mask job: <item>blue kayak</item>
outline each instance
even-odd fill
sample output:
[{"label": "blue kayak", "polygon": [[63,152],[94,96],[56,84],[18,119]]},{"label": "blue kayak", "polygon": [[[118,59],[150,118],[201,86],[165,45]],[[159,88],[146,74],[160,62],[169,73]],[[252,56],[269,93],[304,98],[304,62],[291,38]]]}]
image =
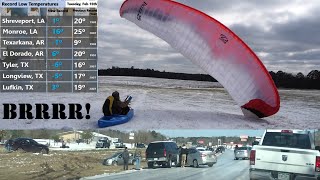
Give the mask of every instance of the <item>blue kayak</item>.
[{"label": "blue kayak", "polygon": [[134,115],[134,111],[133,109],[129,109],[131,110],[125,115],[119,115],[105,116],[101,117],[98,121],[98,126],[101,128],[108,127],[125,123],[131,120]]}]

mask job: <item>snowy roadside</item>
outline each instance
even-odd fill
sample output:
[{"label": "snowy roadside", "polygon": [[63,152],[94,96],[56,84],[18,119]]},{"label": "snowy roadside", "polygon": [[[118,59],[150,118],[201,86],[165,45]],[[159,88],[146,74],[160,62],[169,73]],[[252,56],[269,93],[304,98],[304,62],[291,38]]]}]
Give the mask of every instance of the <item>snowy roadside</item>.
[{"label": "snowy roadside", "polygon": [[[93,179],[106,178],[111,175],[114,175],[114,173],[106,173],[102,174],[88,177],[81,178],[80,180],[88,180]],[[118,172],[117,175],[130,174],[140,172],[146,170],[148,170],[148,168],[144,168],[142,166],[140,170],[137,170],[133,169],[126,171]],[[217,153],[215,154],[217,158],[223,154],[224,153]],[[175,168],[179,168],[181,167],[177,167]]]}]

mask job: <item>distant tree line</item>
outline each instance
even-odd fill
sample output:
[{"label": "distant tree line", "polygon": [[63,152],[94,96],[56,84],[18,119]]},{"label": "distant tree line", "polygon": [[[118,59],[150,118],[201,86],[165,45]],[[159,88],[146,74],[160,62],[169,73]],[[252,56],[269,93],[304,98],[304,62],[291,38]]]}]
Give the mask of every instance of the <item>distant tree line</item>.
[{"label": "distant tree line", "polygon": [[[208,145],[211,141],[212,145],[218,145],[218,139],[222,140],[221,141],[221,143],[228,143],[233,142],[233,144],[237,144],[250,145],[254,142],[256,138],[255,137],[251,137],[249,136],[246,142],[241,141],[240,137],[233,136],[220,136],[218,137],[180,137],[174,138],[177,143],[182,144],[187,144],[187,142],[192,142],[193,145]],[[314,140],[315,146],[320,146],[320,131],[319,129],[314,131],[312,130],[309,131],[313,134],[314,132]],[[205,143],[202,144],[198,144],[199,140],[201,140]]]},{"label": "distant tree line", "polygon": [[[56,142],[60,142],[61,141],[59,133],[66,132],[62,130],[53,130],[41,129],[39,130],[0,130],[0,143],[4,140],[19,138],[20,137],[24,137],[36,139],[52,139]],[[103,134],[109,136],[113,138],[117,138],[121,139],[121,141],[125,142],[144,143],[148,144],[153,141],[166,140],[167,138],[166,136],[153,130],[154,131],[132,131],[134,134],[134,140],[130,140],[129,138],[129,134],[130,132],[121,131],[117,130],[99,130],[98,133]],[[92,132],[94,132],[95,131],[86,130],[81,133],[81,139],[83,139],[86,143],[90,143],[90,142],[94,136]]]},{"label": "distant tree line", "polygon": [[152,69],[137,69],[132,66],[131,68],[125,68],[113,67],[110,69],[101,69],[98,71],[98,75],[101,76],[125,76],[146,77],[150,77],[159,78],[172,79],[187,80],[206,81],[217,82],[214,78],[209,75],[199,74],[176,73],[162,71],[162,72]]},{"label": "distant tree line", "polygon": [[[174,73],[170,72],[160,71],[152,69],[138,69],[133,67],[129,68],[121,68],[112,66],[114,67],[107,69],[100,69],[98,73],[100,77],[101,76],[124,76],[147,77],[162,78],[171,79],[188,80],[203,81],[216,82],[218,81],[209,75],[201,74]],[[306,75],[300,72],[296,74],[287,73],[282,71],[275,72],[271,71],[269,72],[278,88],[306,89],[320,89],[320,71],[316,70],[313,70]]]},{"label": "distant tree line", "polygon": [[36,139],[55,139],[57,133],[64,132],[60,130],[54,130],[40,129],[38,130],[1,130],[0,133],[0,143],[2,139],[3,140],[13,139],[21,137],[26,137]]},{"label": "distant tree line", "polygon": [[155,131],[132,131],[134,134],[134,140],[130,140],[129,137],[129,132],[125,132],[117,130],[100,130],[99,133],[115,138],[120,138],[123,142],[127,142],[142,143],[149,144],[150,142],[164,140],[168,139],[163,135],[162,134]]},{"label": "distant tree line", "polygon": [[310,72],[305,76],[303,73],[299,72],[299,73],[295,75],[281,71],[276,72],[276,73],[271,71],[270,73],[277,87],[284,88],[306,89],[320,89],[320,71],[316,70],[313,70]]}]

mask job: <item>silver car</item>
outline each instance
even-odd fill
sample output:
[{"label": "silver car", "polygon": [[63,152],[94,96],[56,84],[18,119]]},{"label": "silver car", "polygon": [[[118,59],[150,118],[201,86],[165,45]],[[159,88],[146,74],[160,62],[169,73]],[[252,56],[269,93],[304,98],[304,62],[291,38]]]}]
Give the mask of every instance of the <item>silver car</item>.
[{"label": "silver car", "polygon": [[[122,152],[118,152],[116,153],[110,157],[107,158],[103,160],[103,165],[123,165],[124,163],[122,155]],[[131,153],[129,153],[129,159],[128,164],[130,165],[134,165],[135,163],[135,159],[133,154]]]},{"label": "silver car", "polygon": [[238,149],[234,151],[234,157],[235,155],[234,159],[236,160],[241,159],[249,159],[250,155],[250,150],[251,152],[252,147],[239,147]]},{"label": "silver car", "polygon": [[186,166],[187,165],[195,167],[199,167],[199,165],[207,165],[210,167],[211,167],[217,162],[217,158],[215,154],[211,151],[208,151],[203,148],[191,148],[188,150]]}]

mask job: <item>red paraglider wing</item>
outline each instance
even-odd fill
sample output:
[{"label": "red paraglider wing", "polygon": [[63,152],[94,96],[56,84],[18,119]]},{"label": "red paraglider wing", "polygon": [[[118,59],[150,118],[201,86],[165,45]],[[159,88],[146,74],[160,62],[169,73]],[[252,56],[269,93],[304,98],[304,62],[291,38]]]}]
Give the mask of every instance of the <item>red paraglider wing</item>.
[{"label": "red paraglider wing", "polygon": [[280,98],[276,87],[270,75],[263,64],[255,54],[238,36],[225,26],[213,18],[195,9],[173,1],[167,0],[126,0],[122,5],[120,9],[120,15],[130,21],[161,38],[186,57],[199,66],[205,71],[220,82],[225,88],[236,102],[240,105],[246,116],[252,114],[261,118],[273,115],[278,112],[280,105]]}]

